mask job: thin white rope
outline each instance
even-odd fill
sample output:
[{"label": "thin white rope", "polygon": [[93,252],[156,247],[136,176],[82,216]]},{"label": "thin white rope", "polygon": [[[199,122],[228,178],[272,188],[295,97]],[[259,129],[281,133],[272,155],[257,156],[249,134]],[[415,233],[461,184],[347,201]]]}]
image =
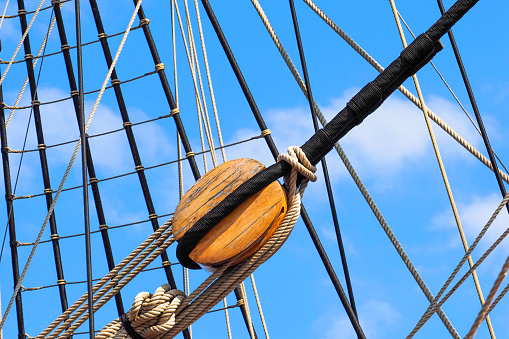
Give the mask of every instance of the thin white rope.
[{"label": "thin white rope", "polygon": [[[80,148],[81,141],[78,141],[77,145],[57,191],[56,191],[54,199],[49,209],[40,231],[33,246],[24,268],[5,312],[1,323],[0,324],[0,330],[2,329],[10,310],[19,291],[24,278],[43,234],[47,224],[52,214],[68,175],[73,165]],[[85,126],[85,132],[87,131],[90,124],[101,99],[105,89],[108,83],[116,63],[124,45],[142,1],[143,0],[139,0],[117,51],[114,59],[110,67],[105,80],[102,86],[91,113]],[[31,25],[42,4],[42,1],[34,16],[31,23]]]},{"label": "thin white rope", "polygon": [[9,70],[13,63],[15,58],[28,34],[28,33],[32,26],[45,0],[41,0],[41,1],[36,9],[32,18],[20,41],[7,66],[0,79],[0,85],[2,85],[5,78]]},{"label": "thin white rope", "polygon": [[239,286],[241,291],[242,296],[242,300],[243,300],[246,312],[246,317],[248,325],[248,331],[251,339],[255,339],[256,338],[253,324],[250,311],[249,304],[246,292],[245,285],[244,281],[242,282],[241,282]]},{"label": "thin white rope", "polygon": [[225,318],[227,329],[228,338],[231,339],[232,339],[231,329],[229,316],[228,311],[228,307],[226,298],[223,298],[224,309],[225,313]]}]

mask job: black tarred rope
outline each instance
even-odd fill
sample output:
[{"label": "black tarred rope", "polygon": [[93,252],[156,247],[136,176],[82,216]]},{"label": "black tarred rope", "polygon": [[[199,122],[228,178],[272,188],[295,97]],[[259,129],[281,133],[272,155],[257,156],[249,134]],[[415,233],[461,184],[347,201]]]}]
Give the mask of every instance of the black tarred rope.
[{"label": "black tarred rope", "polygon": [[[322,129],[316,133],[301,147],[312,164],[316,164],[322,157],[330,151],[335,143],[349,131],[380,106],[383,101],[409,77],[415,73],[427,63],[442,47],[439,38],[445,34],[478,0],[459,0],[425,33],[416,38],[385,70],[358,92],[336,116]],[[189,230],[185,234],[177,246],[177,257],[184,266],[194,268],[198,265],[187,257],[194,247],[216,224],[253,194],[277,179],[290,172],[290,165],[285,162],[279,162],[258,173],[240,186],[204,216]],[[204,4],[209,2],[202,0]]]},{"label": "black tarred rope", "polygon": [[[90,184],[99,225],[107,225],[99,189],[98,181],[90,180]],[[69,82],[71,93],[79,93],[72,64],[70,50],[66,48],[62,48],[67,75]],[[60,40],[62,46],[67,46],[68,44],[64,23],[60,7],[61,2],[55,1],[53,3],[55,16],[59,34]],[[115,266],[111,244],[108,232],[108,228],[100,227],[101,235],[106,256],[106,259],[109,270],[113,269]],[[86,146],[87,166],[89,179],[96,178],[96,172],[88,139],[92,136],[88,136],[85,140]],[[80,97],[73,94],[72,99],[80,133],[84,127],[84,118],[80,113]],[[115,300],[119,316],[124,313],[124,309],[121,294],[119,291],[115,296]]]},{"label": "black tarred rope", "polygon": [[[439,40],[466,12],[476,4],[479,0],[459,0],[425,33],[416,38],[385,70],[356,94],[348,103],[327,125],[312,136],[301,148],[309,160],[314,165],[330,151],[336,142],[380,106],[385,99],[394,91],[410,76],[414,74],[432,59],[436,53],[443,48]],[[189,229],[181,239],[177,247],[177,257],[183,266],[190,268],[200,268],[197,264],[188,257],[196,244],[219,222],[252,195],[284,175],[290,173],[291,167],[287,162],[279,162],[258,173],[240,186],[211,210]],[[215,18],[207,0],[201,0],[219,36],[219,32],[214,23]],[[225,42],[221,41],[223,48]],[[363,333],[358,330],[356,334]],[[351,321],[354,326],[356,321]]]},{"label": "black tarred rope", "polygon": [[[202,1],[204,7],[217,35],[240,85],[251,108],[257,122],[262,132],[266,127],[263,118],[258,110],[257,106],[238,65],[229,46],[218,22],[208,1]],[[360,328],[354,313],[337,277],[325,251],[317,235],[314,227],[305,209],[303,204],[301,204],[301,217],[309,233],[315,247],[319,255],[335,289],[344,307],[351,316],[350,319],[354,327]],[[269,148],[275,159],[279,153],[270,135],[266,135],[265,139]],[[188,265],[194,265],[193,268],[201,268],[191,260]]]},{"label": "black tarred rope", "polygon": [[[458,66],[464,82],[477,122],[486,148],[496,177],[496,179],[503,197],[505,197],[507,193],[502,179],[500,175],[499,170],[495,156],[492,148],[489,141],[488,136],[483,123],[471,86],[467,76],[466,71],[461,58],[452,30],[448,30],[448,34],[457,62]],[[443,4],[441,0],[437,0],[440,10],[441,14],[444,15],[444,8]],[[509,203],[505,205],[509,213]]]},{"label": "black tarred rope", "polygon": [[[28,33],[23,43],[25,55],[25,62],[29,81],[30,93],[32,100],[32,110],[36,134],[38,145],[44,146],[39,148],[38,151],[40,161],[41,171],[45,193],[44,192],[47,208],[49,209],[53,202],[53,198],[51,190],[51,183],[49,170],[45,147],[44,134],[38,96],[38,79],[36,81],[33,63],[33,57],[31,53],[31,45]],[[64,276],[60,249],[57,238],[52,241],[56,272],[58,280],[64,281]],[[23,0],[17,0],[18,8],[20,13],[19,17],[22,34],[26,32],[28,28],[27,22],[25,5]],[[64,283],[59,286],[59,294],[62,311],[66,310],[68,306],[66,289]],[[57,233],[57,226],[55,212],[54,210],[49,219],[50,229],[52,234]],[[15,244],[11,244],[13,247]]]},{"label": "black tarred rope", "polygon": [[[348,268],[343,244],[336,210],[331,186],[325,157],[321,159],[321,160],[324,177],[332,216],[340,254],[348,293],[351,306],[354,313],[358,317]],[[309,104],[315,132],[316,133],[319,129],[318,121],[313,99],[311,87],[309,78],[299,29],[297,17],[293,0],[290,0],[290,5],[295,32],[301,63],[305,83],[307,92],[307,96]]]},{"label": "black tarred rope", "polygon": [[86,254],[87,289],[88,299],[89,319],[88,317],[90,339],[95,339],[94,313],[93,302],[92,261],[91,248],[89,210],[88,181],[87,160],[87,137],[85,131],[84,97],[83,82],[83,67],[82,52],[81,29],[80,4],[80,0],[75,0],[75,12],[76,34],[77,56],[78,89],[79,97],[80,136],[81,144],[82,171],[83,193],[84,215],[85,240]]},{"label": "black tarred rope", "polygon": [[[338,114],[322,129],[316,133],[301,147],[312,164],[316,164],[322,157],[330,151],[336,142],[371,113],[397,88],[411,75],[417,71],[429,61],[442,47],[438,40],[440,36],[436,32],[438,26],[443,28],[443,35],[453,25],[448,21],[444,23],[442,19],[453,9],[457,11],[456,6],[465,2],[475,4],[478,0],[461,0],[425,33],[420,36],[402,52],[399,57],[371,82],[358,92]],[[290,172],[291,166],[285,162],[279,162],[258,173],[240,186],[204,216],[184,234],[177,247],[177,257],[184,266],[195,269],[198,265],[187,257],[194,247],[216,224],[253,194],[277,179]],[[459,20],[462,15],[455,14],[451,20]],[[434,41],[430,36],[430,32],[436,37]],[[209,2],[202,0],[203,4]]]}]

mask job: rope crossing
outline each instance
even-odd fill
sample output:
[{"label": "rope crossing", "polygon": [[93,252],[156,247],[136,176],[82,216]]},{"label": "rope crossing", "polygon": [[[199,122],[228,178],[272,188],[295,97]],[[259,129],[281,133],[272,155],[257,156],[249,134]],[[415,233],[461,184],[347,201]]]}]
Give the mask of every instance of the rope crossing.
[{"label": "rope crossing", "polygon": [[[129,312],[122,317],[113,321],[103,328],[96,338],[101,339],[129,338],[138,339],[172,338],[199,318],[220,301],[243,281],[259,266],[273,255],[286,240],[293,228],[300,214],[301,198],[309,181],[316,181],[315,168],[308,160],[302,150],[298,147],[293,146],[288,148],[288,154],[279,154],[278,161],[287,161],[292,167],[290,175],[284,178],[289,188],[288,197],[289,209],[280,225],[274,234],[264,246],[250,258],[235,266],[231,267],[227,263],[220,267],[195,290],[186,298],[184,292],[175,289],[171,290],[168,285],[160,286],[152,296],[146,292],[138,294]],[[299,173],[305,177],[301,184],[297,188],[297,180]]]}]

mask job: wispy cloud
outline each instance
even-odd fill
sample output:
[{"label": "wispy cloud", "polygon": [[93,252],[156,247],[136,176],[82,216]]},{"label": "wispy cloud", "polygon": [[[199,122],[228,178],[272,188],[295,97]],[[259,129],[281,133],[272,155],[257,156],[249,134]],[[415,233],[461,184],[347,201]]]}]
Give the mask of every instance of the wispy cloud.
[{"label": "wispy cloud", "polygon": [[[422,165],[424,161],[428,161],[433,154],[431,142],[422,112],[404,98],[394,96],[389,98],[377,111],[365,119],[363,123],[355,128],[339,142],[362,178],[371,178],[385,187],[404,170],[408,170]],[[314,132],[308,107],[295,107],[293,108],[277,108],[266,110],[263,114],[281,153],[290,145],[302,145]],[[479,137],[462,112],[451,102],[439,96],[430,96],[427,101],[430,108],[472,144],[478,145]],[[470,154],[466,151],[436,125],[432,123],[441,152],[451,159],[471,159]],[[262,140],[256,142],[244,144],[233,149],[234,156],[253,157],[271,165],[273,161]],[[321,110],[329,120],[342,109],[357,89],[349,89],[339,97],[331,100],[325,105],[321,105]],[[339,169],[331,172],[333,182],[347,174],[334,150],[333,150],[329,157],[332,167]],[[259,134],[258,130],[244,129],[237,131],[230,142],[249,136]]]},{"label": "wispy cloud", "polygon": [[[369,300],[360,307],[359,314],[360,323],[366,337],[375,339],[380,338],[389,338],[392,330],[396,330],[398,321],[402,316],[390,303],[377,300]],[[357,336],[346,314],[340,315],[336,313],[328,313],[323,315],[315,322],[315,326],[320,326],[321,339],[355,339]]]}]

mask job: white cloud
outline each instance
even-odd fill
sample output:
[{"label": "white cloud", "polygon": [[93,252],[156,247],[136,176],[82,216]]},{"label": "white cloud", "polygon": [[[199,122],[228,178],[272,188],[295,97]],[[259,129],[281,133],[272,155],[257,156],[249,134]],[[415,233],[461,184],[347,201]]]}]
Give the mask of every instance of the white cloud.
[{"label": "white cloud", "polygon": [[[494,193],[482,196],[473,195],[468,203],[457,203],[457,206],[463,228],[468,241],[472,243],[486,224],[502,200],[501,195]],[[509,217],[504,207],[487,232],[484,236],[482,241],[479,246],[486,250],[509,226]],[[437,228],[448,229],[456,229],[456,225],[450,209],[440,213],[434,218],[432,222]],[[509,241],[504,241],[500,245],[509,248]],[[456,233],[452,241],[459,244],[459,240]]]},{"label": "white cloud", "polygon": [[[340,142],[355,168],[363,178],[367,177],[375,180],[388,182],[403,170],[417,166],[434,158],[431,142],[422,112],[405,98],[390,96],[380,108],[344,137]],[[269,109],[263,113],[268,126],[272,130],[272,135],[281,153],[290,145],[302,145],[314,132],[308,107],[295,107],[293,108]],[[462,112],[451,102],[443,98],[431,95],[426,102],[445,122],[451,122],[451,126],[467,140],[476,145],[480,139]],[[460,146],[436,125],[432,123],[441,153],[450,158],[463,160],[472,158],[466,150],[459,150]],[[269,165],[273,161],[262,140],[256,143],[252,142],[233,148],[234,156],[253,157]],[[321,105],[323,113],[329,120],[342,109],[357,89],[348,89],[341,97],[330,100],[329,105]],[[258,134],[256,130],[245,129],[237,131],[232,141]],[[343,168],[342,163],[335,154],[328,160],[334,168]],[[347,173],[343,171],[331,171],[333,182]]]},{"label": "white cloud", "polygon": [[[390,337],[387,332],[397,326],[398,321],[402,315],[389,303],[376,300],[369,300],[359,308],[359,317],[361,326],[366,337],[375,339],[380,338],[385,338]],[[321,323],[328,324],[326,329],[320,337],[322,339],[355,339],[357,336],[346,314],[342,315],[329,313],[322,316],[316,323]]]}]

